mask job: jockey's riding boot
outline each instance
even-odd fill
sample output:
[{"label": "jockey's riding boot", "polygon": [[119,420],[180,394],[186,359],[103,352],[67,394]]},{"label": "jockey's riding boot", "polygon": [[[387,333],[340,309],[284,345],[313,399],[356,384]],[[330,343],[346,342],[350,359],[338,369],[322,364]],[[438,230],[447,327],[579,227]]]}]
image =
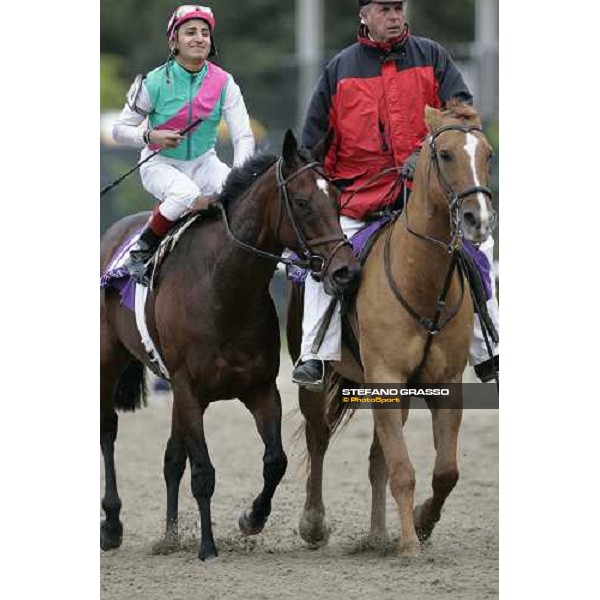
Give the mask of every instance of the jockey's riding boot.
[{"label": "jockey's riding boot", "polygon": [[142,285],[148,286],[150,281],[146,274],[146,266],[148,262],[152,257],[160,244],[161,241],[172,228],[174,222],[166,218],[160,211],[158,204],[154,209],[151,217],[136,243],[132,246],[128,260],[126,264],[130,275],[133,280]]},{"label": "jockey's riding boot", "polygon": [[139,238],[131,248],[129,261],[126,265],[128,269],[129,274],[133,280],[142,285],[148,286],[150,282],[146,274],[146,266],[149,260],[151,259],[158,247],[162,238],[148,226],[146,226]]},{"label": "jockey's riding boot", "polygon": [[477,376],[482,382],[486,383],[495,380],[499,379],[499,355],[494,356],[494,357],[487,360],[482,363],[475,365],[474,369]]},{"label": "jockey's riding boot", "polygon": [[321,392],[324,388],[324,383],[325,363],[320,359],[310,359],[308,360],[298,362],[293,371],[292,376],[292,381],[312,392]]}]

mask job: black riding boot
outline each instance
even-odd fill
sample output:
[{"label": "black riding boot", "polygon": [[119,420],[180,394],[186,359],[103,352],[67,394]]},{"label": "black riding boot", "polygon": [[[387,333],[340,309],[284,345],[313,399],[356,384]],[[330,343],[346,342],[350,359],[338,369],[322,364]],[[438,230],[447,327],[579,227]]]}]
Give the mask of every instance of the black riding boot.
[{"label": "black riding boot", "polygon": [[133,280],[142,285],[148,286],[150,282],[146,274],[146,266],[148,262],[152,257],[160,244],[162,237],[153,231],[150,227],[146,226],[136,243],[131,247],[129,260],[126,264],[130,275]]},{"label": "black riding boot", "polygon": [[292,381],[312,392],[321,392],[324,388],[324,362],[319,359],[311,359],[299,362],[295,367],[292,374]]}]

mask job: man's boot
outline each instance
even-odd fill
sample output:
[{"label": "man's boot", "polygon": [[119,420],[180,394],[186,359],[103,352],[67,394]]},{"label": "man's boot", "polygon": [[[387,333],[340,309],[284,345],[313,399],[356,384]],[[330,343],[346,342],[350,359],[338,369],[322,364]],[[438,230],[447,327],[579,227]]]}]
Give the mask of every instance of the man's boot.
[{"label": "man's boot", "polygon": [[292,376],[292,381],[312,392],[321,392],[324,388],[324,381],[325,363],[320,359],[309,359],[309,360],[298,362],[293,371]]},{"label": "man's boot", "polygon": [[131,248],[129,258],[125,265],[128,269],[130,277],[139,284],[149,286],[149,279],[146,274],[146,265],[158,248],[162,237],[153,231],[150,226],[146,226],[139,238]]}]

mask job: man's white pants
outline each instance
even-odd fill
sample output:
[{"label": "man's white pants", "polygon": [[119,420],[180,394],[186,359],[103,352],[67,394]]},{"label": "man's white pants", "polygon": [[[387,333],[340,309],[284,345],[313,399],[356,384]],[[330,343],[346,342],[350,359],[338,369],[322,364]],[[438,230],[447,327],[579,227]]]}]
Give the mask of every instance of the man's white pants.
[{"label": "man's white pants", "polygon": [[[312,347],[332,297],[326,294],[322,282],[316,282],[309,274],[305,280],[304,301],[303,334],[301,349],[301,360],[316,359],[327,361],[341,360],[341,315],[339,303],[336,307],[318,353],[312,353]],[[487,303],[488,310],[495,327],[499,332],[499,312],[495,289],[495,276],[493,264],[493,250],[494,242],[491,236],[480,248],[490,263],[490,282],[493,296]],[[475,315],[475,323],[473,336],[469,351],[471,364],[475,365],[483,362],[489,358],[477,315]],[[365,224],[360,221],[342,216],[340,220],[342,230],[349,238]],[[494,355],[499,354],[499,346],[490,341]]]},{"label": "man's white pants", "polygon": [[230,171],[229,167],[219,160],[214,150],[210,150],[196,159],[188,161],[178,160],[160,156],[156,156],[140,167],[141,180],[144,188],[161,202],[159,210],[164,217],[171,221],[175,221],[187,210],[192,207],[196,199],[200,196],[207,196],[220,192]]}]

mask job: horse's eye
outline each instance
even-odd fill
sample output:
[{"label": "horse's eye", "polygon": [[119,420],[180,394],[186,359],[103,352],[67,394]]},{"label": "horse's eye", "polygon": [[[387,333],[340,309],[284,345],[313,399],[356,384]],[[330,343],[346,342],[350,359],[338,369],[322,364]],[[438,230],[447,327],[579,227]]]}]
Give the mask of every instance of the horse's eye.
[{"label": "horse's eye", "polygon": [[311,208],[309,199],[308,199],[304,197],[300,197],[295,199],[295,203],[299,210],[303,213],[309,213]]},{"label": "horse's eye", "polygon": [[453,159],[452,155],[449,151],[445,150],[440,150],[439,153],[439,157],[445,162],[451,162]]}]

